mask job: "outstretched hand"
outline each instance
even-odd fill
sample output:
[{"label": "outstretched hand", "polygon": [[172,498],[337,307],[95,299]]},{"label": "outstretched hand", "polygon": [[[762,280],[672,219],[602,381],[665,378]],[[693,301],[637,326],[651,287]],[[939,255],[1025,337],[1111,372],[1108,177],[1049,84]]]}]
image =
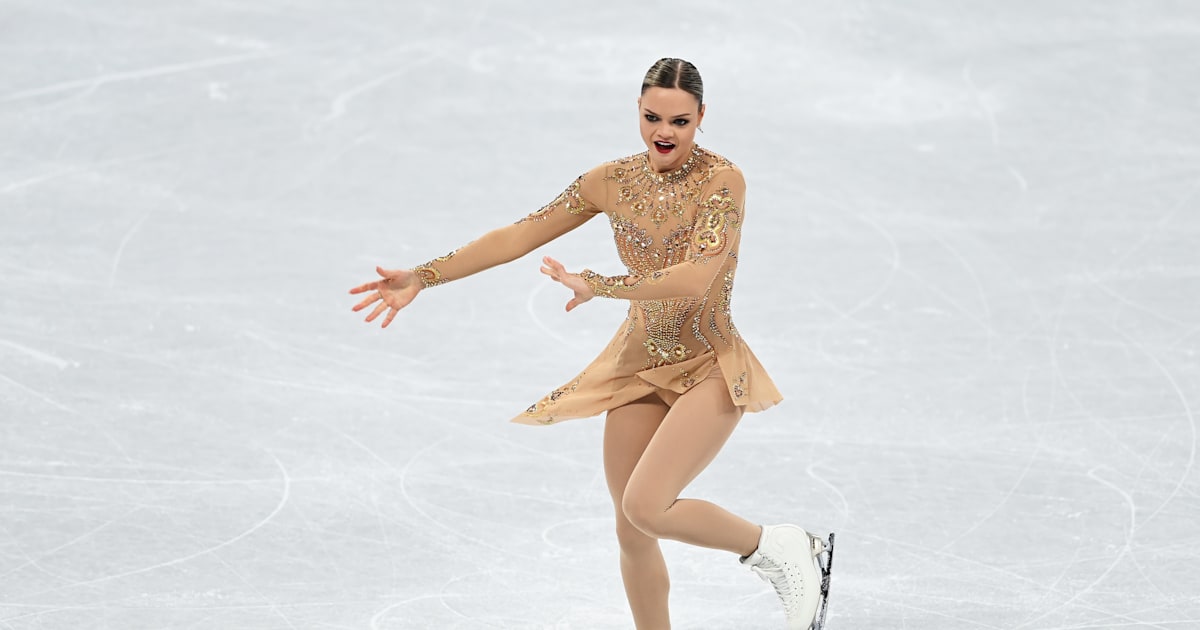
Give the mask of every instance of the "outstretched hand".
[{"label": "outstretched hand", "polygon": [[366,317],[365,322],[372,322],[382,314],[387,313],[381,325],[386,328],[392,321],[400,309],[408,305],[424,286],[413,272],[405,269],[387,270],[376,266],[376,271],[383,279],[366,283],[351,289],[350,294],[370,293],[364,299],[353,307],[353,311],[358,312],[374,304],[374,308]]},{"label": "outstretched hand", "polygon": [[574,296],[566,305],[566,311],[571,311],[576,307],[590,300],[595,295],[588,284],[577,274],[568,273],[562,264],[549,256],[543,258],[543,263],[541,267],[541,272],[574,292]]}]

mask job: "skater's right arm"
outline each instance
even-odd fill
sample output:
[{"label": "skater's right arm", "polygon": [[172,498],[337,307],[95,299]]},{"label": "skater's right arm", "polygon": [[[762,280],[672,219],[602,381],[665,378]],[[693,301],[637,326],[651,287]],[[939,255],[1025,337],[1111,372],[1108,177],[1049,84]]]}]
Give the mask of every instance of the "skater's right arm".
[{"label": "skater's right arm", "polygon": [[600,208],[592,201],[601,190],[604,177],[599,168],[577,178],[563,193],[550,203],[513,224],[493,230],[457,250],[412,269],[423,288],[444,284],[514,260],[574,229],[601,212]]},{"label": "skater's right arm", "polygon": [[412,269],[389,270],[377,267],[380,278],[351,289],[350,294],[367,294],[352,310],[360,311],[371,307],[365,321],[370,322],[386,313],[381,326],[389,325],[400,309],[408,305],[422,289],[459,279],[516,259],[581,225],[602,211],[592,200],[603,198],[603,169],[599,167],[575,180],[565,191],[544,207],[513,224],[493,230],[463,247]]}]

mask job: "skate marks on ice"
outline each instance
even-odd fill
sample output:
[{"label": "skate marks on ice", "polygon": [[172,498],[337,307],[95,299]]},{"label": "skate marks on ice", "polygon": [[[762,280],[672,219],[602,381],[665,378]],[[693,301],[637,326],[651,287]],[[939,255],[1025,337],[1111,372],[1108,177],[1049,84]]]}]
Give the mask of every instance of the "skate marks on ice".
[{"label": "skate marks on ice", "polygon": [[[739,327],[786,395],[784,406],[747,419],[710,470],[689,491],[756,520],[788,519],[840,535],[837,594],[827,627],[1014,628],[1187,628],[1199,624],[1196,442],[1198,363],[1197,150],[1196,9],[1181,3],[964,6],[956,3],[699,3],[651,44],[628,20],[646,8],[631,2],[550,12],[467,0],[463,5],[363,3],[312,6],[86,8],[81,3],[16,1],[8,21],[0,129],[0,363],[0,628],[628,628],[599,453],[601,422],[583,420],[540,432],[503,421],[578,371],[621,321],[623,305],[594,303],[569,315],[530,261],[432,291],[385,332],[362,325],[339,298],[377,264],[414,265],[535,210],[596,161],[638,151],[630,80],[660,55],[690,56],[706,74],[710,107],[702,142],[743,166],[751,188],[737,301]],[[663,543],[672,571],[676,628],[774,628],[782,619],[775,597],[728,555]],[[553,247],[576,266],[618,270],[604,221],[594,220]],[[796,488],[762,483],[784,471]]]}]

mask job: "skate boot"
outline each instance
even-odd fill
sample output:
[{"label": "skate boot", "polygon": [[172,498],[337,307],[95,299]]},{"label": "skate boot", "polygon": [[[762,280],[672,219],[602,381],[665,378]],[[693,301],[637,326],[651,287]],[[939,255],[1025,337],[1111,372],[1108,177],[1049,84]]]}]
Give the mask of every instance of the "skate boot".
[{"label": "skate boot", "polygon": [[764,526],[762,530],[759,546],[751,555],[741,558],[741,563],[749,567],[765,581],[770,582],[782,601],[788,621],[788,630],[821,630],[824,626],[832,557],[834,535],[830,534],[828,542],[809,534],[800,527],[793,525]]}]

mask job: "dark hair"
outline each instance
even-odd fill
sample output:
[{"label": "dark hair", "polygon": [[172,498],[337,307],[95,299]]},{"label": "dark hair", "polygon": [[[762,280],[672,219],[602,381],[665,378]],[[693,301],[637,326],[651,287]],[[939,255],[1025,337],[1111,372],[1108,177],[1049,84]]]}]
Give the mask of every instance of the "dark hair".
[{"label": "dark hair", "polygon": [[682,89],[695,97],[701,106],[703,102],[703,82],[699,73],[695,66],[686,60],[675,58],[661,58],[647,72],[642,84],[641,93],[644,94],[650,87],[675,88]]}]

